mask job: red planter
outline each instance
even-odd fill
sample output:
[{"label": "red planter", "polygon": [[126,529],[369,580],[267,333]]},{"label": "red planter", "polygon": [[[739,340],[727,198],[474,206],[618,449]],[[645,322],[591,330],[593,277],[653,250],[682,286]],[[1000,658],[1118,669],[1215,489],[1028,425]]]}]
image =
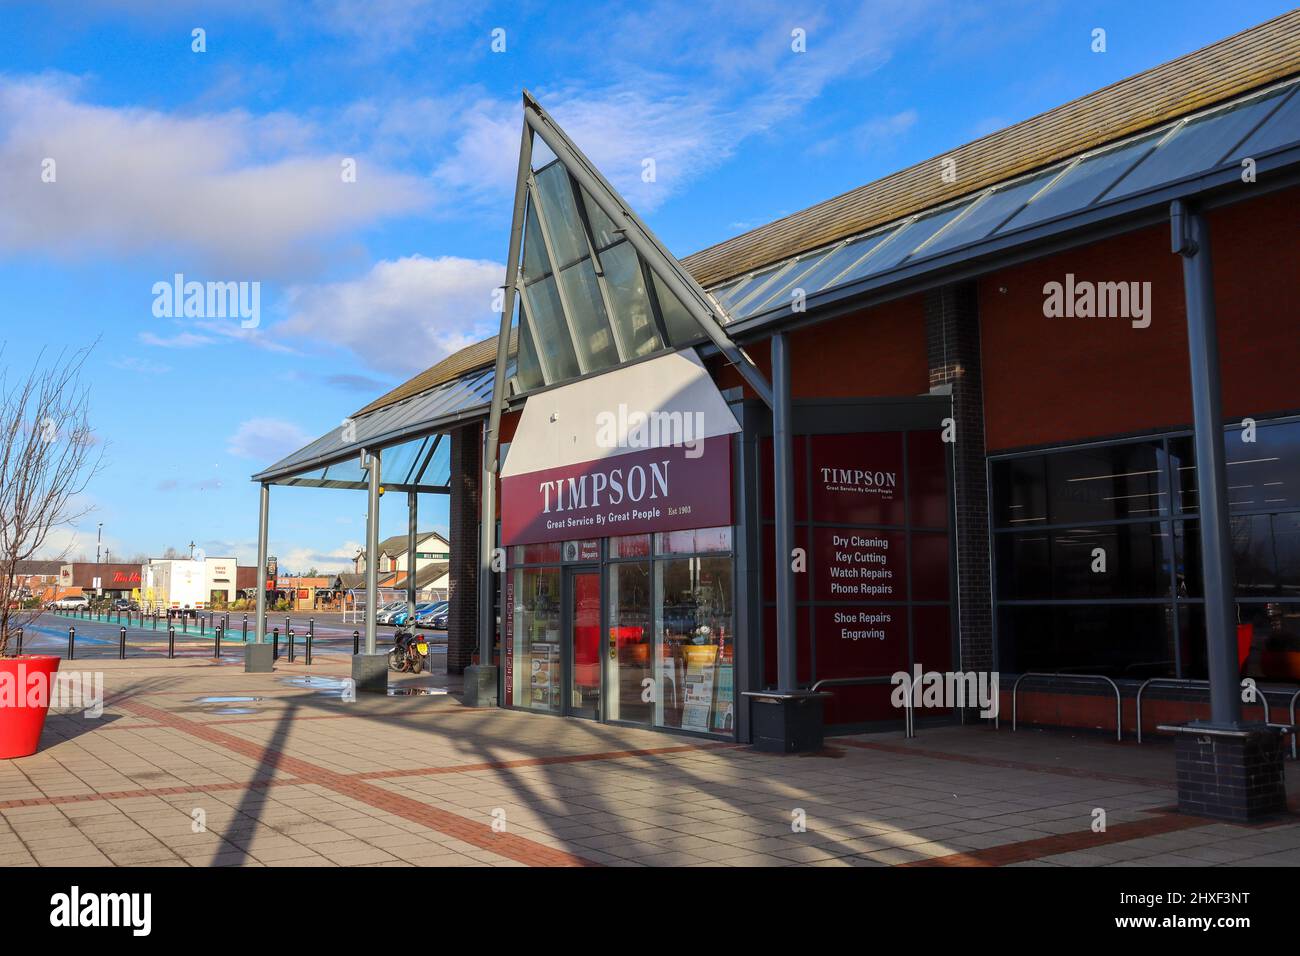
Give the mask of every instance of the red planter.
[{"label": "red planter", "polygon": [[28,756],[36,751],[49,707],[56,672],[60,662],[60,657],[48,655],[25,655],[11,658],[0,658],[0,760]]}]

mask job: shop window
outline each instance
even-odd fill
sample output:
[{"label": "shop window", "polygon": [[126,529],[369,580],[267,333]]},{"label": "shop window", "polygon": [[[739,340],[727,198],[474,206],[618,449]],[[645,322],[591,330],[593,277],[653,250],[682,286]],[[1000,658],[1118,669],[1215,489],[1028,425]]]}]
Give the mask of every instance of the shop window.
[{"label": "shop window", "polygon": [[[1239,602],[1236,606],[1236,635],[1242,676],[1268,683],[1300,683],[1300,603],[1274,602]],[[1204,608],[1199,602],[1180,606],[1180,646],[1184,676],[1195,679],[1208,679]]]},{"label": "shop window", "polygon": [[609,558],[638,558],[651,556],[651,536],[647,534],[640,534],[608,538]]},{"label": "shop window", "polygon": [[[1229,522],[1236,596],[1240,598],[1300,598],[1300,512],[1230,516]],[[1175,543],[1180,595],[1195,598],[1203,597],[1203,587],[1199,520],[1186,520],[1176,524]]]},{"label": "shop window", "polygon": [[548,568],[519,568],[514,571],[515,579],[514,638],[513,661],[514,679],[513,700],[516,706],[557,713],[561,703],[561,652],[562,648],[560,570]]},{"label": "shop window", "polygon": [[1144,523],[1000,534],[996,540],[998,597],[1002,600],[1047,600],[1118,599],[1168,596],[1169,592],[1170,540],[1164,523]]},{"label": "shop window", "polygon": [[732,530],[730,526],[723,527],[656,533],[657,554],[677,554],[728,551],[732,548]]},{"label": "shop window", "polygon": [[[1225,430],[1225,455],[1229,505],[1232,512],[1300,510],[1300,420],[1277,423],[1258,423],[1249,431],[1236,426]],[[1176,459],[1178,491],[1183,512],[1198,510],[1194,447],[1191,437],[1181,437],[1170,441],[1171,456]]]},{"label": "shop window", "polygon": [[649,561],[621,561],[608,567],[607,595],[609,615],[609,647],[611,651],[612,686],[608,698],[607,713],[608,719],[650,724],[655,712],[655,686],[654,623],[651,612],[653,604],[653,579]]},{"label": "shop window", "polygon": [[1064,451],[1028,459],[1001,460],[993,464],[995,522],[1002,527],[1061,524],[1159,516],[1169,511],[1166,462],[1162,442],[1136,442]]},{"label": "shop window", "polygon": [[998,612],[998,634],[1000,669],[1006,673],[1049,672],[1102,674],[1114,678],[1142,679],[1158,676],[1175,676],[1175,659],[1173,651],[1173,606],[1160,603],[1137,605],[1001,605]]},{"label": "shop window", "polygon": [[656,590],[661,600],[656,609],[656,630],[659,642],[655,659],[656,683],[655,723],[659,726],[705,733],[730,734],[734,729],[734,624],[732,562],[731,556],[699,556],[655,561]]},{"label": "shop window", "polygon": [[559,563],[561,559],[561,546],[559,541],[539,544],[517,545],[513,548],[513,564],[538,564]]}]

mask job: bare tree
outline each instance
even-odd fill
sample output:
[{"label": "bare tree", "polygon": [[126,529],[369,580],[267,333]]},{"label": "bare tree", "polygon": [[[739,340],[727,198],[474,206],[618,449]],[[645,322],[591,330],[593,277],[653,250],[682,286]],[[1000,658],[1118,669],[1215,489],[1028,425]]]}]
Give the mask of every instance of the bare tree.
[{"label": "bare tree", "polygon": [[[103,463],[103,448],[97,446],[88,421],[89,395],[80,375],[92,346],[70,353],[62,352],[48,365],[43,350],[25,377],[11,383],[7,367],[0,367],[0,657],[7,652],[12,627],[19,626],[20,617],[13,613],[13,584],[18,563],[29,559],[51,543],[50,532],[73,525],[91,509],[77,505],[77,498]],[[69,549],[66,545],[56,557],[63,558]],[[20,622],[27,623],[33,615],[23,615]]]}]

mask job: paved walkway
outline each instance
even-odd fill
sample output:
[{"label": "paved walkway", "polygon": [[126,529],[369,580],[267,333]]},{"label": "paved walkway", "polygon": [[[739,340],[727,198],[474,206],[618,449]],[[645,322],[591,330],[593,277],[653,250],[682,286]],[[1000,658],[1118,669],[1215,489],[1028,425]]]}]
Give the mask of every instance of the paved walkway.
[{"label": "paved walkway", "polygon": [[[466,709],[451,695],[342,699],[334,679],[347,673],[346,657],[326,653],[309,669],[281,662],[275,675],[245,675],[240,664],[196,660],[74,661],[63,668],[103,672],[107,701],[102,718],[52,713],[38,755],[0,763],[0,865],[494,865],[855,866],[1300,865],[1300,814],[1259,828],[1229,825],[1174,814],[1173,753],[1167,744],[1123,745],[1095,736],[972,728],[925,729],[912,741],[893,734],[835,738],[821,755],[784,757],[658,733],[514,712]],[[1300,790],[1300,770],[1287,763],[1294,808]],[[1092,832],[1096,811],[1105,811],[1105,832]],[[442,679],[425,677],[405,682],[426,688]]]}]

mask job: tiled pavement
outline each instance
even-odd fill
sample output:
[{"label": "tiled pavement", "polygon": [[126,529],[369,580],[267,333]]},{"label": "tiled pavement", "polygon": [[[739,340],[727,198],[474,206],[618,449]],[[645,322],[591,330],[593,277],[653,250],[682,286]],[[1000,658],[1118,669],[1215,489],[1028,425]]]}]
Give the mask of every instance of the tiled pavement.
[{"label": "tiled pavement", "polygon": [[[308,668],[281,663],[275,675],[245,675],[239,665],[190,660],[65,662],[64,669],[101,669],[108,699],[101,719],[52,713],[38,755],[0,763],[0,865],[443,865],[1014,866],[1300,865],[1300,814],[1258,828],[1229,825],[1173,814],[1172,753],[1166,744],[1117,744],[1100,736],[977,728],[924,729],[911,741],[896,733],[833,739],[822,755],[781,757],[665,734],[513,712],[465,709],[452,697],[366,698],[347,704],[333,693],[286,682]],[[346,673],[346,658],[322,654],[310,672],[321,677]],[[1106,811],[1105,833],[1091,830],[1097,809]],[[249,701],[201,702],[205,696],[254,697]],[[1288,764],[1292,794],[1300,793],[1300,774]]]}]

